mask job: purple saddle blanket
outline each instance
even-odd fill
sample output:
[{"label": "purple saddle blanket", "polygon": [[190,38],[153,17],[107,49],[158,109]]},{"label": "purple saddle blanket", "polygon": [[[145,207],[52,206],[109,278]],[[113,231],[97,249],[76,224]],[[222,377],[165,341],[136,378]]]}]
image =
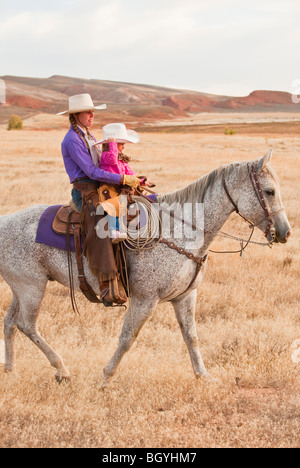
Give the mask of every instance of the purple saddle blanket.
[{"label": "purple saddle blanket", "polygon": [[[53,230],[52,225],[55,216],[58,210],[62,205],[55,205],[47,208],[42,215],[39,222],[37,230],[35,242],[60,249],[67,250],[67,240],[65,235],[58,234]],[[70,246],[72,251],[75,251],[74,241],[74,237],[72,235],[70,238]]]}]

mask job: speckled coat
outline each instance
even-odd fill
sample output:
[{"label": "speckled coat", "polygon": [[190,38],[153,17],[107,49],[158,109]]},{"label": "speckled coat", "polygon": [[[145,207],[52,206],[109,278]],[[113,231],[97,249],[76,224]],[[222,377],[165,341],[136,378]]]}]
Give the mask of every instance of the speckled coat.
[{"label": "speckled coat", "polygon": [[[65,251],[35,243],[36,232],[39,220],[47,206],[41,205],[10,215],[0,217],[0,237],[1,241],[0,274],[10,287],[13,294],[12,301],[5,318],[4,329],[6,356],[5,370],[12,371],[15,362],[14,343],[16,327],[32,340],[48,358],[52,366],[56,368],[56,378],[60,380],[69,378],[70,374],[62,359],[43,338],[37,330],[36,323],[41,302],[46,290],[49,277],[68,287],[69,283],[67,257]],[[140,330],[159,302],[171,301],[186,344],[189,352],[195,376],[208,376],[200,354],[195,323],[195,307],[198,288],[202,280],[207,264],[204,264],[196,281],[192,283],[196,268],[195,262],[162,244],[158,244],[155,249],[142,252],[139,256],[129,250],[127,256],[130,273],[130,289],[131,295],[130,306],[126,314],[117,349],[104,369],[105,385],[114,374],[125,352],[129,350]],[[204,236],[196,236],[193,247],[193,253],[200,257],[206,254],[213,239],[234,209],[224,190],[222,183],[222,177],[225,172],[226,182],[232,198],[238,205],[240,212],[254,223],[262,218],[262,209],[247,174],[247,163],[233,163],[202,178],[182,190],[159,197],[159,203],[180,202],[203,203],[205,227]],[[277,241],[286,242],[290,234],[290,226],[284,211],[276,212],[282,207],[278,179],[269,164],[270,152],[265,157],[252,162],[255,166],[263,191],[275,193],[267,199],[270,210],[277,213],[273,218]],[[88,269],[87,261],[83,261],[88,281],[97,293],[99,293],[97,280]],[[172,239],[178,246],[188,249],[187,238]],[[268,220],[262,220],[258,227],[264,232]],[[74,279],[76,291],[80,291],[76,276]],[[73,255],[74,271],[76,271],[75,257]],[[179,221],[175,221],[175,229],[179,227]]]}]

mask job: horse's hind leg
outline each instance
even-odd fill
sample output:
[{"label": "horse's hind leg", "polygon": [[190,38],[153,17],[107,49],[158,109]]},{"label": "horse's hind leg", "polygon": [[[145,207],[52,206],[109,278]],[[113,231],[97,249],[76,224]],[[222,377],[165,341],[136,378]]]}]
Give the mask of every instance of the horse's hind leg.
[{"label": "horse's hind leg", "polygon": [[197,377],[210,377],[204,365],[200,352],[198,344],[198,340],[195,321],[195,308],[196,302],[197,292],[198,291],[194,290],[187,296],[181,299],[171,301],[172,302],[181,331],[189,352],[195,376]]},{"label": "horse's hind leg", "polygon": [[14,293],[11,303],[4,320],[4,327],[5,349],[5,369],[7,372],[12,371],[15,363],[14,341],[15,337],[16,329],[16,322],[18,311],[18,306],[19,308],[17,296]]},{"label": "horse's hind leg", "polygon": [[19,311],[17,319],[17,328],[21,331],[43,352],[48,359],[51,365],[57,369],[56,378],[59,382],[65,379],[69,379],[70,375],[61,358],[44,339],[36,329],[36,322],[38,315],[40,304],[44,294],[45,286],[42,290],[35,287],[26,288],[26,294],[23,293],[22,298],[19,298]]}]

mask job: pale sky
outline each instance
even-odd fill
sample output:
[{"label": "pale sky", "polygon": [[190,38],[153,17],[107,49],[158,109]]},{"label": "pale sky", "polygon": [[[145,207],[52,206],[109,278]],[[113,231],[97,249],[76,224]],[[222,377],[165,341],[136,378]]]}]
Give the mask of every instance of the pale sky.
[{"label": "pale sky", "polygon": [[222,94],[243,96],[256,89],[266,89],[293,92],[293,82],[300,79],[300,0],[294,0],[73,0],[0,0],[0,75],[12,75],[36,77],[47,77],[58,74],[68,76],[148,84]]}]

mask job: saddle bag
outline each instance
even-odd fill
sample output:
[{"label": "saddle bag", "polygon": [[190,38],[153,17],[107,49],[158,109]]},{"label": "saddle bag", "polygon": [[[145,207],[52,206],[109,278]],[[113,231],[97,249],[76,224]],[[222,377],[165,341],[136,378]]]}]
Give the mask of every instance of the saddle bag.
[{"label": "saddle bag", "polygon": [[59,208],[59,209],[53,221],[52,228],[56,233],[66,235],[67,233],[67,228],[69,224],[69,231],[70,235],[73,235],[76,227],[80,227],[81,221],[81,213],[73,211],[71,207],[66,205]]}]

